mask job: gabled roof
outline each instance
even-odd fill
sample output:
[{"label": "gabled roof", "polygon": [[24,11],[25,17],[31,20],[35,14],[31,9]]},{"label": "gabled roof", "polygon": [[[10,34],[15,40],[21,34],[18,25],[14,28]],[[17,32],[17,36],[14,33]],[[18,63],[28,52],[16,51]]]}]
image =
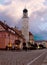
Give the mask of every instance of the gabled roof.
[{"label": "gabled roof", "polygon": [[[24,39],[24,35],[23,35],[21,30],[19,30],[16,28],[11,27],[4,23],[5,22],[0,21],[0,24],[6,31],[15,35],[16,34],[20,37]],[[34,35],[30,32],[29,31],[29,35],[33,35],[32,36]],[[12,31],[13,31],[13,32],[12,33]],[[16,33],[13,33],[14,32]]]},{"label": "gabled roof", "polygon": [[32,36],[34,35],[30,32],[29,31],[29,35],[33,35]]},{"label": "gabled roof", "polygon": [[[16,35],[16,34],[20,37],[24,39],[22,34],[21,34],[19,30],[12,27],[10,27],[6,24],[4,22],[0,21],[0,24],[5,30],[6,31],[8,32]],[[15,32],[15,33],[14,34],[14,32]],[[20,33],[20,34],[19,35],[19,33]]]},{"label": "gabled roof", "polygon": [[16,32],[19,36],[20,37],[24,39],[24,35],[23,37],[22,32],[17,29],[12,27],[11,29],[15,31],[15,34]]},{"label": "gabled roof", "polygon": [[1,21],[0,20],[0,25],[6,30],[11,27],[8,26],[8,25]]},{"label": "gabled roof", "polygon": [[11,29],[8,25],[1,21],[0,20],[0,25],[6,30],[4,31],[11,33],[15,35],[16,34],[12,32],[13,30],[11,32]]}]

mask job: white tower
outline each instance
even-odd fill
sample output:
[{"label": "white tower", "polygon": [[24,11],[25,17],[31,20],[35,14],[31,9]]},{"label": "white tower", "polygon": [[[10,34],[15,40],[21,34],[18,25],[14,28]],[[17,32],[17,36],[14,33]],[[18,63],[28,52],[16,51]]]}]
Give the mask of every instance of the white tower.
[{"label": "white tower", "polygon": [[28,43],[27,42],[29,42],[29,24],[28,26],[29,22],[28,19],[29,21],[28,15],[28,11],[29,10],[25,9],[23,11],[22,23],[22,34],[23,34],[26,41],[26,46],[28,47]]}]

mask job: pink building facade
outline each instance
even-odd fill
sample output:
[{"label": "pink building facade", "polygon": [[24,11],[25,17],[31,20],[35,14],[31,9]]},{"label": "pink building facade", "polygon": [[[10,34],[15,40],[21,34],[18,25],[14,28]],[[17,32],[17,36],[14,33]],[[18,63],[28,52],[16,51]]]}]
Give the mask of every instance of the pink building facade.
[{"label": "pink building facade", "polygon": [[16,31],[11,28],[6,24],[0,21],[0,48],[7,48],[5,47],[9,44],[8,43],[14,44],[15,42],[15,40],[21,40],[23,43],[23,39],[22,36],[19,35]]}]

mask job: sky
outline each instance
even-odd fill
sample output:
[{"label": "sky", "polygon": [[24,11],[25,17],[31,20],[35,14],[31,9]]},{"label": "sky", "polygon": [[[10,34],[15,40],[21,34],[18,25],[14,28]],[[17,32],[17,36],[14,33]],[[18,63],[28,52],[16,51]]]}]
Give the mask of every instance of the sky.
[{"label": "sky", "polygon": [[34,39],[37,40],[47,40],[47,0],[0,0],[0,20],[5,21],[6,21],[6,23],[12,27],[13,26],[14,27],[15,26],[19,29],[21,29],[21,21],[23,14],[23,9],[26,7],[28,11],[29,23],[29,29],[32,33],[34,35]]}]

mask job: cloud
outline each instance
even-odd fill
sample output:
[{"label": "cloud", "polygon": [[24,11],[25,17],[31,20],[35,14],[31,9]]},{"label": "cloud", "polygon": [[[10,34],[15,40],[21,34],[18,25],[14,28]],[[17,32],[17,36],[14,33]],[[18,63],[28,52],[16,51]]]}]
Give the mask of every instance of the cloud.
[{"label": "cloud", "polygon": [[[30,0],[31,1],[27,0],[5,0],[1,2],[3,2],[3,4],[0,4],[0,11],[3,12],[7,12],[4,14],[8,14],[6,15],[13,17],[14,20],[15,18],[15,22],[17,18],[17,20],[20,19],[22,16],[22,12],[25,6],[26,3],[26,6],[29,12],[28,13],[29,17],[31,13],[37,10],[39,10],[45,8],[45,6],[43,4],[44,0],[32,0],[34,1]],[[24,1],[24,2],[23,3],[23,1]]]},{"label": "cloud", "polygon": [[[14,9],[12,8],[12,5],[15,9],[17,9],[17,12],[20,12],[21,10],[23,10],[24,7],[25,7],[25,4],[28,10],[29,10],[29,15],[31,12],[41,9],[41,8],[45,8],[45,6],[44,5],[43,2],[44,2],[44,0],[34,0],[32,1],[32,0],[29,1],[29,0],[4,0],[4,1],[2,1],[3,3],[2,5],[3,5],[4,8],[4,5],[6,6],[6,9],[5,10],[8,9],[8,7],[11,9],[11,8]],[[21,9],[18,11],[18,9]],[[5,4],[3,5],[3,4]],[[21,14],[21,13],[20,13]]]},{"label": "cloud", "polygon": [[36,40],[41,40],[39,39],[44,40],[45,39],[46,41],[47,37],[47,9],[44,9],[40,11],[33,12],[30,17],[30,31],[34,34],[35,40],[38,39]]},{"label": "cloud", "polygon": [[11,3],[13,1],[9,0],[0,0],[0,4],[3,5],[7,5]]},{"label": "cloud", "polygon": [[[39,39],[40,37],[40,39],[45,38],[47,29],[47,26],[43,27],[43,26],[47,24],[47,7],[44,3],[47,1],[45,0],[0,0],[0,20],[3,20],[1,21],[6,20],[7,21],[7,25],[8,24],[11,26],[15,26],[15,25],[20,28],[21,28],[21,19],[23,15],[23,10],[25,7],[25,5],[28,10],[28,15],[30,20],[28,21],[30,21],[29,24],[30,31],[34,34],[35,37]],[[44,33],[44,31],[45,31],[45,32]]]},{"label": "cloud", "polygon": [[[12,17],[6,15],[5,12],[0,12],[0,20],[4,22],[5,20],[6,22],[6,24],[13,26],[15,26],[13,25],[16,23],[14,22],[13,21]],[[10,23],[15,23],[14,24],[12,24]]]},{"label": "cloud", "polygon": [[45,0],[44,3],[45,6],[47,6],[47,0]]}]

